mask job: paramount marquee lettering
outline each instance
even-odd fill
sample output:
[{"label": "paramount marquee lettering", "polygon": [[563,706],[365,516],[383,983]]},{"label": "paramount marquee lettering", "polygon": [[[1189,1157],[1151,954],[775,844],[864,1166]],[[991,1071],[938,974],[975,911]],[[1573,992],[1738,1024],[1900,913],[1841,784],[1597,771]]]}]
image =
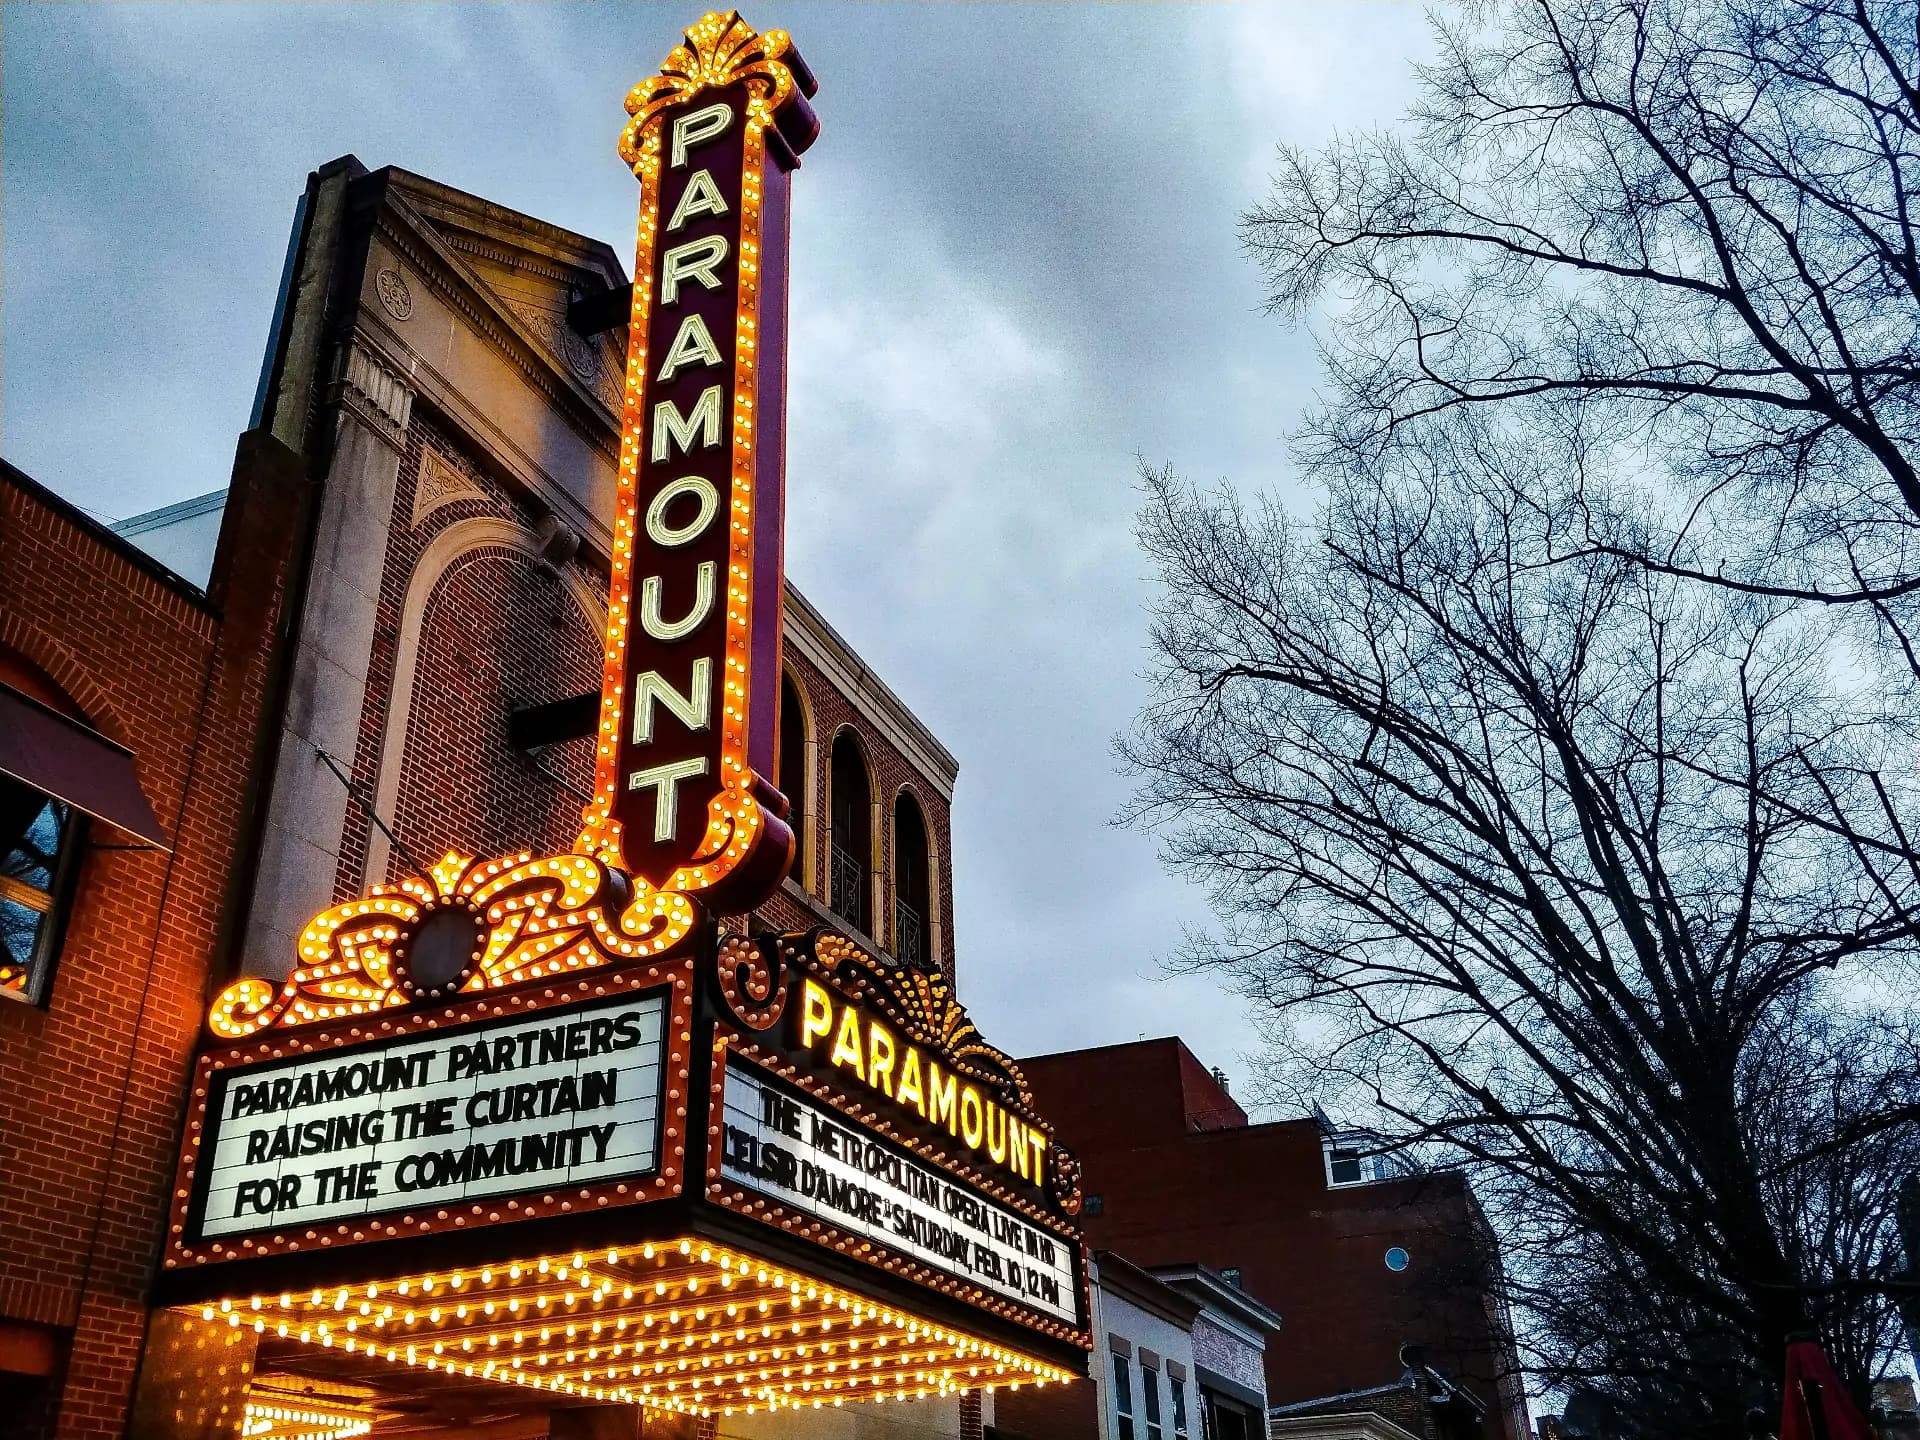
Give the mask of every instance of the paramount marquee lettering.
[{"label": "paramount marquee lettering", "polygon": [[721,1167],[723,1177],[831,1222],[837,1227],[1070,1324],[1079,1322],[1071,1249],[1011,1210],[883,1140],[786,1091],[744,1064],[729,1062],[725,1077]]},{"label": "paramount marquee lettering", "polygon": [[198,1229],[205,1236],[236,1234],[288,1221],[310,1222],[371,1213],[417,1202],[509,1193],[544,1183],[644,1172],[654,1166],[663,1045],[663,1001],[656,997],[598,1005],[589,1012],[495,1024],[439,1038],[400,1043],[381,1053],[284,1065],[267,1075],[234,1074],[222,1091],[203,1147],[212,1159]]},{"label": "paramount marquee lettering", "polygon": [[790,862],[793,841],[767,777],[775,770],[781,612],[782,437],[787,173],[813,129],[793,69],[806,76],[782,31],[757,36],[736,17],[712,16],[688,35],[726,63],[681,49],[627,100],[633,119],[621,146],[642,185],[595,794],[585,814],[581,843],[656,891],[705,892],[716,908],[749,909],[778,885]]},{"label": "paramount marquee lettering", "polygon": [[841,1001],[811,978],[803,981],[797,1023],[799,1048],[824,1055],[828,1063],[963,1143],[1019,1179],[1038,1185],[1044,1183],[1048,1137],[999,1105],[978,1086],[891,1031],[884,1023]]}]

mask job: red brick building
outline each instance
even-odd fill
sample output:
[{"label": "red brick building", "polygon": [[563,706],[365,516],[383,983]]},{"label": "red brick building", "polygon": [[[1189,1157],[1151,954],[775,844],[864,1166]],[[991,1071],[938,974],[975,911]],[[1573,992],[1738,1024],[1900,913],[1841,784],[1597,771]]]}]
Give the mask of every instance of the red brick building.
[{"label": "red brick building", "polygon": [[18,1436],[120,1436],[148,1319],[146,1294],[173,1171],[188,1070],[212,984],[222,976],[223,921],[250,803],[257,724],[272,688],[284,578],[307,489],[296,459],[266,436],[247,435],[240,446],[220,548],[204,591],[175,575],[3,462],[0,466],[0,958],[0,1417],[0,1430]]},{"label": "red brick building", "polygon": [[1527,1432],[1510,1327],[1489,1288],[1498,1250],[1473,1195],[1458,1175],[1398,1174],[1372,1156],[1344,1151],[1339,1138],[1315,1117],[1254,1126],[1218,1079],[1174,1038],[1038,1057],[1021,1062],[1038,1100],[1085,1164],[1088,1242],[1149,1268],[1192,1261],[1227,1275],[1285,1316],[1284,1331],[1266,1347],[1267,1401],[1279,1414],[1325,1409],[1380,1412],[1417,1433],[1480,1433],[1497,1440],[1521,1440]]}]

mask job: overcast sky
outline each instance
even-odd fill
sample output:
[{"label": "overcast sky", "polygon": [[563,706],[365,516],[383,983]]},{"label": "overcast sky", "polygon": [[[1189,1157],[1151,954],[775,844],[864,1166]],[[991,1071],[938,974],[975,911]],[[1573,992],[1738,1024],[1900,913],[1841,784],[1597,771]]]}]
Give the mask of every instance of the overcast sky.
[{"label": "overcast sky", "polygon": [[[1315,385],[1311,340],[1262,315],[1257,275],[1237,249],[1235,217],[1263,194],[1273,145],[1396,120],[1411,100],[1410,63],[1429,49],[1423,12],[1407,3],[1260,5],[886,4],[750,6],[750,23],[788,28],[820,79],[823,132],[796,182],[790,367],[789,568],[794,580],[959,758],[954,870],[962,994],[989,1038],[1019,1054],[1175,1033],[1240,1082],[1258,1065],[1253,1029],[1206,981],[1158,979],[1158,962],[1207,911],[1195,892],[1163,876],[1151,840],[1109,824],[1126,791],[1109,746],[1143,700],[1146,568],[1132,540],[1134,455],[1296,499],[1283,440]],[[71,3],[0,6],[0,454],[96,514],[117,519],[223,485],[251,400],[294,205],[309,170],[339,153],[407,168],[631,251],[637,188],[615,155],[626,89],[656,66],[699,7],[658,3]]]}]

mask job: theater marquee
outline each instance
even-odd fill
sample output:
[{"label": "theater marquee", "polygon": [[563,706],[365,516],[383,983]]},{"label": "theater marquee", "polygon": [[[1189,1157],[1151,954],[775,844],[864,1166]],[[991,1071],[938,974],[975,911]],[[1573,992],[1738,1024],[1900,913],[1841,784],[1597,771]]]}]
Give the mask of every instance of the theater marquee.
[{"label": "theater marquee", "polygon": [[532,1189],[648,1174],[657,1166],[664,1051],[664,996],[654,994],[567,1008],[548,1017],[481,1023],[416,1040],[330,1050],[317,1057],[224,1072],[210,1088],[202,1147],[208,1156],[205,1187],[191,1227],[198,1236],[227,1236],[299,1222],[320,1223],[428,1204],[451,1204]]},{"label": "theater marquee", "polygon": [[[254,1331],[272,1363],[366,1384],[369,1363],[702,1415],[926,1396],[1053,1381],[1080,1373],[1088,1333],[1077,1165],[1036,1113],[1020,1070],[976,1032],[943,976],[897,966],[833,932],[727,936],[707,919],[666,953],[634,959],[605,920],[621,891],[570,890],[530,860],[493,872],[455,855],[433,874],[329,911],[308,932],[331,936],[320,963],[296,973],[268,1024],[237,1041],[211,1043],[198,1062],[160,1289],[166,1301]],[[452,1000],[415,995],[397,979],[430,930],[469,924],[479,960]],[[327,994],[357,996],[346,1021],[312,1018]],[[213,1022],[232,1027],[232,994],[215,1005]]]},{"label": "theater marquee", "polygon": [[315,917],[284,985],[243,978],[216,997],[195,1071],[160,1280],[164,1301],[258,1333],[262,1356],[308,1374],[369,1383],[368,1365],[702,1415],[959,1393],[1083,1374],[1088,1319],[1077,1164],[1052,1135],[1017,1066],[978,1034],[942,975],[899,966],[830,931],[746,936],[718,918],[748,912],[779,885],[792,856],[785,801],[770,784],[778,725],[787,210],[790,175],[815,132],[812,79],[783,32],[757,33],[733,14],[708,15],[630,97],[620,152],[642,184],[596,785],[572,855],[458,855]]}]

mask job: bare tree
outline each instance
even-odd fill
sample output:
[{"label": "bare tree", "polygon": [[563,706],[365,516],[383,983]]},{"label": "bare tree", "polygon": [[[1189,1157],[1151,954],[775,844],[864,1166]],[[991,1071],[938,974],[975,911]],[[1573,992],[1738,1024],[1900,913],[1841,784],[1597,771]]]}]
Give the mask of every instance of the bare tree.
[{"label": "bare tree", "polygon": [[[1894,603],[1920,593],[1920,478],[1913,445],[1920,426],[1920,257],[1913,210],[1920,192],[1920,27],[1911,0],[1507,0],[1462,5],[1439,29],[1439,58],[1421,71],[1421,100],[1406,131],[1343,139],[1318,154],[1283,148],[1271,198],[1247,216],[1243,236],[1265,271],[1274,309],[1298,318],[1331,301],[1337,313],[1325,339],[1330,398],[1309,426],[1309,453],[1325,464],[1372,463],[1460,408],[1495,408],[1542,447],[1568,442],[1567,409],[1579,411],[1580,446],[1561,453],[1563,475],[1593,506],[1561,541],[1609,548],[1729,586],[1819,600],[1865,602],[1904,644],[1908,612]],[[1653,474],[1673,481],[1682,500],[1639,548],[1615,532],[1611,482]]]},{"label": "bare tree", "polygon": [[[1222,934],[1193,942],[1185,963],[1219,970],[1269,1017],[1300,1092],[1341,1098],[1392,1143],[1473,1170],[1508,1249],[1510,1297],[1527,1317],[1531,1368],[1551,1383],[1607,1383],[1653,1433],[1739,1431],[1733,1400],[1776,1377],[1788,1335],[1815,1324],[1860,1388],[1891,1337],[1892,1182],[1917,1151],[1915,1033],[1902,1016],[1858,1010],[1911,992],[1920,876],[1907,840],[1915,790],[1910,735],[1875,709],[1862,679],[1829,666],[1826,614],[1700,586],[1605,552],[1566,558],[1565,535],[1585,522],[1548,473],[1555,455],[1507,436],[1468,406],[1337,483],[1314,524],[1149,472],[1140,535],[1164,582],[1153,631],[1157,697],[1122,748],[1141,785],[1130,818],[1159,829],[1170,864],[1210,887]],[[1689,1385],[1699,1404],[1659,1407]]]}]

